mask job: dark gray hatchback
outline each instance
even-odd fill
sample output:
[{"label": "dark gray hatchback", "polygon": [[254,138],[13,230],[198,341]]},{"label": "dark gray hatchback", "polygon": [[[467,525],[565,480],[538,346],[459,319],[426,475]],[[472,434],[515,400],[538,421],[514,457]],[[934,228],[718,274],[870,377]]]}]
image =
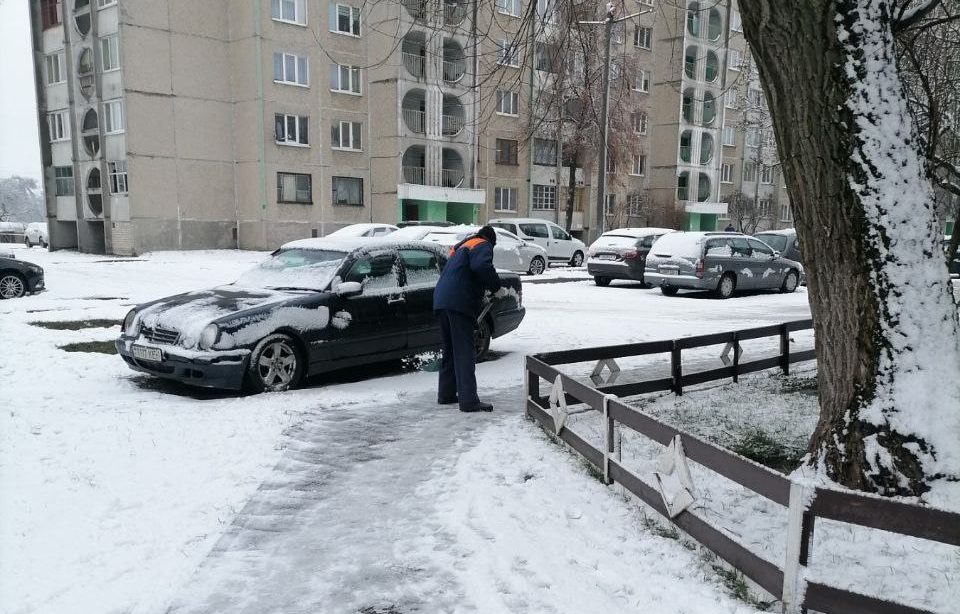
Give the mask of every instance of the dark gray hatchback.
[{"label": "dark gray hatchback", "polygon": [[714,291],[719,298],[729,298],[737,290],[777,289],[783,292],[794,292],[799,282],[802,266],[797,262],[784,258],[763,242],[739,233],[684,232],[665,235],[655,242],[646,260],[645,278],[648,283],[660,287],[664,295],[674,295],[681,289]]}]

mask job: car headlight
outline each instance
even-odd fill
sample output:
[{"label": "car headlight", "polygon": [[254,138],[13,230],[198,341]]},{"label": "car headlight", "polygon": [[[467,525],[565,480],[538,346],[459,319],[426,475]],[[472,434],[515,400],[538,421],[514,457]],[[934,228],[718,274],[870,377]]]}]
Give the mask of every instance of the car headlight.
[{"label": "car headlight", "polygon": [[136,309],[131,309],[126,316],[123,323],[123,332],[128,336],[135,337],[139,334],[140,324],[139,317],[138,319]]},{"label": "car headlight", "polygon": [[208,324],[202,331],[199,337],[198,343],[198,347],[203,350],[208,350],[213,346],[217,339],[220,330],[216,324]]},{"label": "car headlight", "polygon": [[29,271],[35,274],[41,274],[43,273],[43,269],[41,267],[32,265],[28,267]]}]

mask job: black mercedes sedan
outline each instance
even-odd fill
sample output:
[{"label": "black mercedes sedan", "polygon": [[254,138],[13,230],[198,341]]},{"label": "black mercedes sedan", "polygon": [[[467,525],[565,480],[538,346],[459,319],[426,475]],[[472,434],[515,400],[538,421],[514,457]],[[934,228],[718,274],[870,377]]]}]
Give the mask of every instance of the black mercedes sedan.
[{"label": "black mercedes sedan", "polygon": [[0,299],[8,299],[21,297],[28,293],[42,292],[45,288],[44,272],[42,267],[32,263],[15,259],[14,254],[0,254]]},{"label": "black mercedes sedan", "polygon": [[[382,239],[307,239],[286,244],[231,285],[164,298],[135,307],[127,314],[116,346],[122,358],[135,370],[200,386],[253,391],[282,391],[296,386],[303,377],[337,369],[384,361],[441,348],[440,328],[432,310],[433,291],[447,256],[437,244],[392,240],[388,236]],[[477,322],[475,337],[478,356],[486,353],[491,340],[517,328],[525,315],[520,278],[513,273],[501,273],[503,288],[491,301]]]}]

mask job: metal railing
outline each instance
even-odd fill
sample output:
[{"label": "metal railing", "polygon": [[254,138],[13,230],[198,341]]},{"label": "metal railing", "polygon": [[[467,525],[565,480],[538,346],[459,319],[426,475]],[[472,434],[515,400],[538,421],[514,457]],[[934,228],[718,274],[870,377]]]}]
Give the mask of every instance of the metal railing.
[{"label": "metal railing", "polygon": [[427,12],[427,0],[403,0],[403,4],[406,8],[409,14],[416,19],[425,19]]},{"label": "metal railing", "polygon": [[464,76],[466,68],[466,63],[462,60],[450,61],[444,60],[442,64],[443,70],[443,79],[447,82],[457,82]]},{"label": "metal railing", "polygon": [[404,51],[401,53],[404,66],[411,75],[421,78],[425,76],[425,67],[426,59],[425,55],[418,55]]},{"label": "metal railing", "polygon": [[467,5],[463,3],[452,3],[446,2],[443,6],[445,24],[453,26],[458,25],[463,21],[467,13]]},{"label": "metal railing", "polygon": [[464,118],[460,116],[450,115],[442,115],[442,134],[448,136],[452,136],[461,132],[465,124]]},{"label": "metal railing", "polygon": [[403,118],[406,125],[412,132],[419,134],[425,134],[425,119],[426,115],[424,111],[422,111],[411,109],[402,109]]},{"label": "metal railing", "polygon": [[441,181],[440,183],[442,187],[459,187],[462,183],[464,179],[464,173],[463,169],[441,169]]},{"label": "metal railing", "polygon": [[425,167],[407,166],[403,166],[403,176],[406,183],[421,185],[426,185],[425,176]]}]

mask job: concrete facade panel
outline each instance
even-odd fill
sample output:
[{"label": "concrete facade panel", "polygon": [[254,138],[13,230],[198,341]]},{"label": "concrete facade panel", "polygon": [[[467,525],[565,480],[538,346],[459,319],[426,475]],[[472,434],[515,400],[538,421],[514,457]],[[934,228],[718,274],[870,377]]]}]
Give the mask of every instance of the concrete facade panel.
[{"label": "concrete facade panel", "polygon": [[233,161],[233,139],[232,104],[205,100],[195,100],[179,97],[174,99],[174,106],[177,156],[183,158],[209,160]]},{"label": "concrete facade panel", "polygon": [[139,92],[166,94],[172,94],[172,73],[170,57],[170,48],[171,40],[168,32],[147,28],[127,26],[123,29],[123,39],[120,50],[124,84],[127,89]]},{"label": "concrete facade panel", "polygon": [[128,92],[125,101],[126,118],[128,127],[127,140],[128,152],[131,154],[172,157],[176,155],[175,132],[172,128],[175,124],[174,119],[174,98],[166,96],[157,96]]}]

